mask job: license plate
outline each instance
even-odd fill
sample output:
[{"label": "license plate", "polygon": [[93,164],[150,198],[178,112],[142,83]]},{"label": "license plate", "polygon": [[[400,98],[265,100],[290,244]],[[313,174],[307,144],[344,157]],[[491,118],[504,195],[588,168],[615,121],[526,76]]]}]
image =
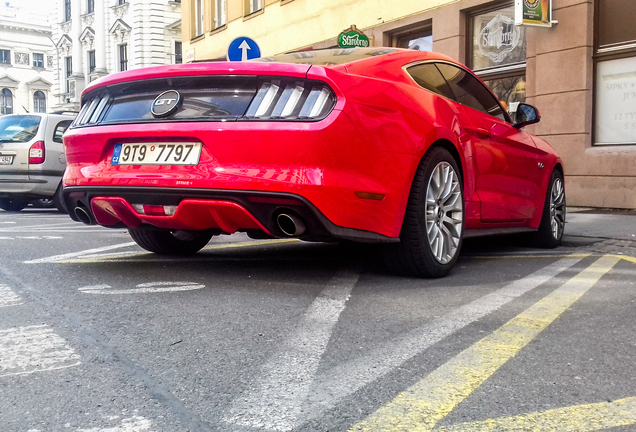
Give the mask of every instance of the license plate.
[{"label": "license plate", "polygon": [[115,145],[114,151],[111,160],[111,165],[197,165],[201,154],[201,143],[179,142],[166,142],[162,143],[120,143]]},{"label": "license plate", "polygon": [[10,155],[12,156],[0,156],[0,165],[11,165],[13,162],[13,158],[14,156]]}]

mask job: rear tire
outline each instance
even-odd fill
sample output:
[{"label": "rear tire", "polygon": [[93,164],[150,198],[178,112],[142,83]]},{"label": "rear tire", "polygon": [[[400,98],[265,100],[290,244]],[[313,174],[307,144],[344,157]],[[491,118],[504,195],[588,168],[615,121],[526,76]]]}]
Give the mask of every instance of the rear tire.
[{"label": "rear tire", "polygon": [[56,208],[58,212],[67,214],[68,212],[67,208],[63,198],[63,186],[61,182],[60,183],[53,198],[53,203]]},{"label": "rear tire", "polygon": [[448,274],[457,261],[462,244],[464,213],[463,190],[461,173],[454,159],[448,151],[440,147],[435,147],[428,152],[420,163],[413,182],[400,235],[400,243],[386,246],[383,253],[384,262],[391,271],[405,275],[433,278],[443,277]]},{"label": "rear tire", "polygon": [[0,198],[0,208],[8,212],[18,212],[25,208],[28,204],[27,200],[20,198]]},{"label": "rear tire", "polygon": [[177,231],[173,232],[131,228],[128,231],[131,237],[139,246],[148,251],[159,254],[168,255],[191,255],[196,253],[208,244],[214,233],[210,230],[200,231]]},{"label": "rear tire", "polygon": [[538,247],[545,248],[555,248],[561,244],[564,231],[566,215],[566,201],[563,176],[558,170],[554,170],[551,177],[545,199],[541,222],[537,231],[534,236],[535,243]]}]

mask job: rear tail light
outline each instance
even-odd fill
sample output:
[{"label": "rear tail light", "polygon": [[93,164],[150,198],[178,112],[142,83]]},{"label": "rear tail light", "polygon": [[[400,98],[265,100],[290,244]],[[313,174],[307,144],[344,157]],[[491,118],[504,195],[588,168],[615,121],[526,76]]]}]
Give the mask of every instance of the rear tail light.
[{"label": "rear tail light", "polygon": [[292,79],[273,79],[263,82],[244,116],[249,119],[263,119],[274,120],[278,119],[293,120],[317,120],[326,117],[335,105],[336,98],[333,92],[326,84],[315,81]]},{"label": "rear tail light", "polygon": [[29,150],[29,164],[40,164],[44,163],[45,159],[45,146],[44,141],[38,141],[31,146]]}]

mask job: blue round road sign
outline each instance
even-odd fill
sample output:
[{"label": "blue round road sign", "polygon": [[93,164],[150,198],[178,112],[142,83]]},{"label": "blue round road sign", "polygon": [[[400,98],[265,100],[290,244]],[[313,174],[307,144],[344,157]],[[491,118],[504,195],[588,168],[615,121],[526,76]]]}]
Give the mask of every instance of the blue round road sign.
[{"label": "blue round road sign", "polygon": [[228,48],[227,55],[227,61],[245,61],[251,59],[259,58],[261,54],[260,49],[254,40],[246,37],[238,37],[231,42]]}]

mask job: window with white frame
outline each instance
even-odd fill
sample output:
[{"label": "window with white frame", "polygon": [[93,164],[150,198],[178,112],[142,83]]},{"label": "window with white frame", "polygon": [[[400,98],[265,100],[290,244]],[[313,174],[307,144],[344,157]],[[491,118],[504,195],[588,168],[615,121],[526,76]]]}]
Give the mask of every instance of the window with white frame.
[{"label": "window with white frame", "polygon": [[214,28],[220,28],[226,24],[226,0],[214,0]]},{"label": "window with white frame", "polygon": [[175,64],[179,64],[183,63],[182,54],[182,42],[178,41],[175,41],[175,46],[174,44],[175,50]]},{"label": "window with white frame", "polygon": [[46,113],[46,99],[45,95],[41,90],[40,92],[39,90],[34,92],[33,97],[33,108],[34,112],[39,113]]},{"label": "window with white frame", "polygon": [[11,64],[11,51],[9,50],[4,49],[0,49],[0,64]]},{"label": "window with white frame", "polygon": [[10,89],[4,88],[0,93],[0,114],[13,114],[13,95]]},{"label": "window with white frame", "polygon": [[67,22],[71,20],[71,0],[64,0],[64,22]]},{"label": "window with white frame", "polygon": [[245,0],[244,7],[245,11],[245,15],[249,15],[256,12],[261,10],[263,7],[263,0]]},{"label": "window with white frame", "polygon": [[94,13],[94,0],[87,0],[87,4],[86,13],[89,14]]},{"label": "window with white frame", "polygon": [[87,51],[87,60],[88,65],[89,73],[93,73],[95,71],[96,65],[96,59],[95,50],[91,50]]},{"label": "window with white frame", "polygon": [[204,0],[193,0],[194,11],[193,16],[194,24],[193,29],[194,27],[194,34],[191,36],[196,37],[203,35],[204,31]]},{"label": "window with white frame", "polygon": [[127,54],[127,44],[122,44],[118,46],[119,58],[119,71],[124,71],[128,70],[127,65],[128,60],[127,59],[128,55]]},{"label": "window with white frame", "polygon": [[44,54],[40,53],[33,53],[33,67],[38,68],[44,68]]}]

